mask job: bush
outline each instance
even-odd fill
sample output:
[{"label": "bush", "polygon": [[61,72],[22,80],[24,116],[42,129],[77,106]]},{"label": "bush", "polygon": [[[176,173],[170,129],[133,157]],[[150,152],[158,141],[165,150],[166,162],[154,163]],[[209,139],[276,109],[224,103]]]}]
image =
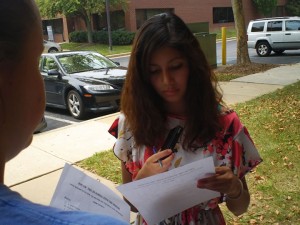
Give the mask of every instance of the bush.
[{"label": "bush", "polygon": [[73,32],[72,32],[69,34],[69,38],[70,42],[75,42],[82,43],[87,42],[88,38],[87,37],[87,32],[85,31],[75,31]]},{"label": "bush", "polygon": [[287,11],[290,16],[300,16],[300,0],[289,0],[285,7]]},{"label": "bush", "polygon": [[107,44],[108,44],[109,40],[108,39],[108,32],[106,31],[95,31],[97,32],[93,32],[92,37],[94,43]]},{"label": "bush", "polygon": [[119,30],[112,32],[112,42],[116,45],[128,45],[132,44],[134,37],[135,34],[136,33],[123,30]]},{"label": "bush", "polygon": [[[130,32],[123,29],[118,29],[120,30],[113,31],[111,32],[111,36],[113,45],[128,45],[132,44],[134,37],[135,33],[134,32]],[[103,30],[101,31],[96,31],[92,33],[92,39],[94,43],[105,44],[109,44],[108,33],[107,31]],[[83,31],[74,31],[76,32],[72,32],[69,34],[70,42],[75,42],[80,43],[87,42],[87,32]]]}]

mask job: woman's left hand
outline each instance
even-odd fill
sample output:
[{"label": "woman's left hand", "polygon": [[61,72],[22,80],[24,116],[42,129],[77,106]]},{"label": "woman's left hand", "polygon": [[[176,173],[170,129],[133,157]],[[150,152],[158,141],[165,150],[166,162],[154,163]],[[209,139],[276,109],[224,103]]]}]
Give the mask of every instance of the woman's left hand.
[{"label": "woman's left hand", "polygon": [[219,192],[226,194],[230,196],[236,196],[242,191],[241,188],[242,188],[240,184],[239,178],[233,174],[232,170],[228,167],[224,166],[220,167],[215,167],[216,174],[212,176],[198,180],[197,185],[198,188],[203,188]]}]

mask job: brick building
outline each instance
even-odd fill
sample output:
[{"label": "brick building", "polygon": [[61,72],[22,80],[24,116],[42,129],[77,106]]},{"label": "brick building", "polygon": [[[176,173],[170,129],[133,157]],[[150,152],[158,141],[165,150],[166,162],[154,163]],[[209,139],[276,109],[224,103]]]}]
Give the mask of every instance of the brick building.
[{"label": "brick building", "polygon": [[[221,27],[234,27],[234,21],[231,4],[231,0],[207,0],[205,1],[195,0],[130,0],[126,11],[118,10],[111,12],[110,15],[111,25],[112,29],[124,28],[130,31],[136,31],[146,19],[156,14],[168,11],[172,11],[182,18],[187,23],[208,22],[210,32],[213,32]],[[66,18],[65,16],[61,16],[53,20],[43,20],[43,26],[45,39],[49,39],[47,28],[52,27],[53,34],[52,38],[57,42],[68,41],[68,34],[73,31],[86,30],[84,23],[81,18]],[[243,0],[245,23],[248,24],[249,20],[262,17],[257,11],[251,0]],[[93,30],[100,30],[106,27],[106,16],[104,15],[100,16],[95,14],[93,17],[92,24]],[[272,16],[284,16],[285,14],[284,6],[288,0],[278,0],[276,9],[272,14]]]}]

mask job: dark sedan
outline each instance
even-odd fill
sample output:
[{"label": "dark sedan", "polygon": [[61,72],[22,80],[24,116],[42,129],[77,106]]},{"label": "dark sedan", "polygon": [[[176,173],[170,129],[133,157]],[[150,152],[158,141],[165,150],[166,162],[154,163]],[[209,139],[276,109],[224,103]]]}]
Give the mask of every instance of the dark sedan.
[{"label": "dark sedan", "polygon": [[79,51],[71,52],[48,53],[42,54],[40,61],[40,71],[45,83],[46,97],[46,106],[55,107],[68,109],[73,117],[79,119],[83,119],[88,112],[99,112],[114,111],[118,110],[121,91],[126,76],[127,68],[120,66],[116,63],[102,55],[96,52],[88,51]]}]

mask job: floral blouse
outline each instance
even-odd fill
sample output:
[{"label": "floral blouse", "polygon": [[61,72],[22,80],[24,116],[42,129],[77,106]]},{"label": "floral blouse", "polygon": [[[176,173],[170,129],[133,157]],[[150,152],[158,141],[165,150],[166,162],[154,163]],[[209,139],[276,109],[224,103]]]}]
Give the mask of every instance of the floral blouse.
[{"label": "floral blouse", "polygon": [[[207,157],[213,156],[215,166],[227,166],[231,168],[234,174],[241,178],[262,161],[256,148],[246,128],[241,123],[237,115],[234,111],[227,111],[220,116],[223,129],[215,135],[217,136],[206,144],[200,143],[193,143],[193,149],[183,150],[182,143],[184,132],[175,147],[177,151],[173,160],[170,170]],[[132,175],[133,180],[139,170],[143,166],[145,162],[153,153],[152,146],[144,146],[137,148],[129,128],[125,124],[125,117],[122,113],[114,122],[109,130],[110,133],[117,138],[116,142],[113,149],[116,156],[125,163],[126,168]],[[218,205],[223,199],[223,194],[222,196],[199,204],[159,223],[160,224],[181,224],[196,225],[194,224],[204,225],[225,224],[223,215]],[[170,115],[167,123],[169,130],[178,125],[184,126],[185,121],[184,118],[180,118]],[[137,224],[147,224],[142,219],[142,222]],[[161,146],[156,146],[158,150]]]}]

